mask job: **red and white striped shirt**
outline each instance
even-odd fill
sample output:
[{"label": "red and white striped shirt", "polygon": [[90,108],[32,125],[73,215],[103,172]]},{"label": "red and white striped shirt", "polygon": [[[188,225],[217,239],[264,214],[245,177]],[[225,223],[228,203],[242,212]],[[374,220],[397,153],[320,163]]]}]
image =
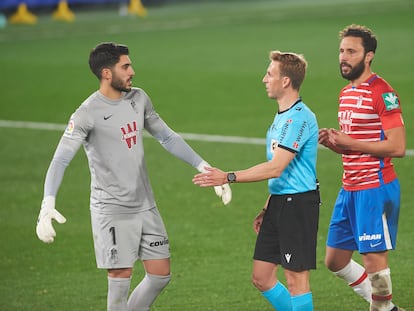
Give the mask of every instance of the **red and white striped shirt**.
[{"label": "red and white striped shirt", "polygon": [[[402,113],[398,96],[391,86],[383,79],[374,73],[363,83],[356,88],[349,84],[341,90],[339,98],[339,104],[338,119],[341,131],[358,140],[374,142],[386,139],[384,131],[389,129],[403,126]],[[343,165],[344,171],[342,180],[344,189],[350,191],[360,190],[378,187],[381,184],[390,182],[397,177],[391,162],[391,158],[380,158],[359,152],[346,151],[342,156]]]}]

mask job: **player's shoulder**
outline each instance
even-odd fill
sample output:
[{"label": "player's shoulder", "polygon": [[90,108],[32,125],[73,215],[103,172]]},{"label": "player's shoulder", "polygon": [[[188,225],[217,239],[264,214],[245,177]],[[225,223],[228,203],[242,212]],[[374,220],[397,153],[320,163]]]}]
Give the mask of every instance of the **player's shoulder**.
[{"label": "player's shoulder", "polygon": [[101,101],[101,96],[99,96],[99,92],[97,91],[95,91],[85,99],[84,100],[81,104],[78,109],[86,109],[92,105],[93,105],[96,103]]},{"label": "player's shoulder", "polygon": [[103,95],[100,95],[99,91],[96,91],[91,94],[85,99],[83,101],[78,107],[72,115],[71,118],[73,119],[82,120],[82,122],[86,122],[91,119],[94,114],[94,112],[100,105],[101,107],[102,99]]},{"label": "player's shoulder", "polygon": [[309,122],[316,122],[316,116],[314,113],[307,104],[306,104],[301,100],[301,101],[296,103],[290,110],[291,110],[290,115],[291,113],[292,118]]},{"label": "player's shoulder", "polygon": [[371,87],[375,90],[382,91],[393,91],[393,89],[391,85],[383,78],[382,77],[377,75],[377,78],[371,83]]},{"label": "player's shoulder", "polygon": [[292,107],[294,112],[298,114],[311,115],[313,115],[314,114],[310,107],[304,102],[301,99],[301,101],[297,103],[294,107]]},{"label": "player's shoulder", "polygon": [[125,98],[130,99],[139,97],[143,97],[147,98],[149,97],[147,93],[141,88],[137,87],[132,87],[130,92],[129,92],[125,94]]}]

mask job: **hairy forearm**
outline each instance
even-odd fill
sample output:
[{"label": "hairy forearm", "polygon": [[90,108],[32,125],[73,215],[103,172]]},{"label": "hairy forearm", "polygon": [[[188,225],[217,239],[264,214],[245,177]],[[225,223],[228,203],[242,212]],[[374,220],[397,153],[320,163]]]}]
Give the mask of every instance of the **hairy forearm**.
[{"label": "hairy forearm", "polygon": [[384,131],[384,139],[380,141],[366,141],[353,138],[349,135],[336,130],[330,129],[329,132],[329,136],[321,137],[319,141],[332,150],[339,153],[344,153],[348,151],[358,152],[371,155],[379,158],[390,157],[404,157],[406,146],[405,131],[404,127],[399,127]]},{"label": "hairy forearm", "polygon": [[386,140],[375,142],[368,142],[355,140],[353,144],[349,146],[349,151],[357,151],[374,156],[379,158],[392,157],[405,157],[405,143],[394,144]]},{"label": "hairy forearm", "polygon": [[337,147],[339,146],[329,145],[322,145],[326,148],[338,154],[343,154],[345,150],[341,148]]}]

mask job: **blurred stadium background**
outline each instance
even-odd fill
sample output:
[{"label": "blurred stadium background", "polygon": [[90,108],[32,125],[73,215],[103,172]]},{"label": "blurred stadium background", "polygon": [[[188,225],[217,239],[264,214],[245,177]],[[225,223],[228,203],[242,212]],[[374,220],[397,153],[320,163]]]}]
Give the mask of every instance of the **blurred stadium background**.
[{"label": "blurred stadium background", "polygon": [[[125,2],[102,0],[68,0],[65,5],[73,14],[72,19],[53,17],[64,1],[48,0],[26,0],[26,11],[35,16],[35,22],[10,22],[10,18],[21,8],[22,0],[0,0],[0,9],[3,19],[0,30],[0,224],[3,233],[0,241],[1,253],[0,310],[105,310],[107,275],[95,267],[88,207],[90,181],[85,155],[80,151],[68,169],[57,199],[57,207],[69,220],[65,225],[56,225],[57,237],[52,245],[42,244],[35,235],[35,224],[42,197],[44,176],[63,129],[71,113],[99,84],[89,71],[87,61],[89,50],[101,41],[114,41],[129,45],[136,75],[134,84],[148,91],[160,115],[212,164],[227,170],[244,168],[265,160],[263,138],[275,112],[275,103],[267,98],[261,81],[268,63],[268,52],[275,49],[303,53],[309,62],[309,70],[301,91],[304,101],[316,112],[320,127],[336,127],[337,95],[344,83],[338,72],[338,31],[348,24],[359,23],[372,27],[379,39],[379,47],[372,68],[391,83],[400,95],[407,129],[407,157],[394,161],[402,185],[402,202],[397,251],[390,253],[395,302],[409,310],[414,310],[412,282],[414,267],[412,242],[414,214],[414,171],[413,74],[414,1],[410,0],[274,0],[184,1],[176,0]],[[266,197],[266,182],[233,186],[233,202],[224,208],[211,189],[199,189],[190,183],[194,170],[165,152],[153,138],[145,141],[148,166],[157,202],[165,221],[171,242],[173,280],[153,306],[153,311],[242,311],[271,310],[270,306],[250,283],[251,259],[255,238],[252,228],[252,219],[261,208]],[[331,210],[340,184],[341,170],[340,157],[321,148],[318,157],[318,173],[322,189],[322,201],[318,247],[318,270],[314,271],[311,278],[316,310],[325,311],[368,310],[368,306],[338,279],[332,276],[323,265],[325,239]],[[137,264],[132,286],[142,278],[142,268]]]}]

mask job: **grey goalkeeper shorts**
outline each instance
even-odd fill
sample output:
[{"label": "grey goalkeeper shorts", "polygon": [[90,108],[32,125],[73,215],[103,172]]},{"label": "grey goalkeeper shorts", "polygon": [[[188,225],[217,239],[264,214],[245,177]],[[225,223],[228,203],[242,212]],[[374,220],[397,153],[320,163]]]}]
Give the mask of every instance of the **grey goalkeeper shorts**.
[{"label": "grey goalkeeper shorts", "polygon": [[165,259],[170,257],[169,242],[165,226],[158,209],[155,207],[149,210],[132,214],[122,214],[110,215],[100,214],[95,211],[91,210],[91,221],[97,267],[103,269],[131,268],[137,260]]}]

